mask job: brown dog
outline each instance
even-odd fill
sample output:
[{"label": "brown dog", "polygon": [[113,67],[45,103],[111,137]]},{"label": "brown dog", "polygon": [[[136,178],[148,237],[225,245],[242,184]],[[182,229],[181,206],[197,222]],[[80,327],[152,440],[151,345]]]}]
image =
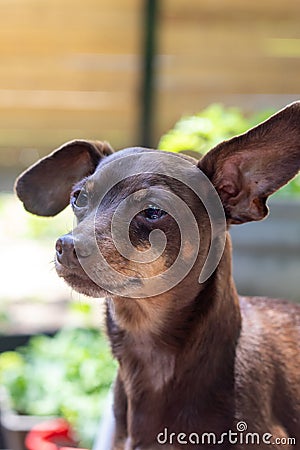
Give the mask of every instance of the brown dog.
[{"label": "brown dog", "polygon": [[[43,216],[54,216],[67,206],[70,198],[77,220],[77,225],[73,232],[62,237],[56,243],[56,271],[76,290],[92,297],[111,296],[107,301],[107,327],[114,355],[120,361],[114,396],[115,433],[113,449],[236,449],[300,449],[300,307],[285,301],[262,298],[239,298],[231,274],[231,245],[227,230],[222,231],[222,214],[219,210],[212,218],[216,225],[216,247],[209,275],[199,280],[214,240],[208,204],[217,192],[224,208],[227,226],[262,219],[267,215],[266,198],[296,175],[300,168],[300,102],[296,102],[244,134],[218,145],[198,162],[187,157],[139,148],[126,149],[115,154],[107,143],[75,141],[66,144],[22,174],[16,182],[16,192],[28,211]],[[129,241],[129,252],[117,246],[118,238],[121,246],[124,240]],[[176,263],[178,268],[174,275],[169,271]],[[201,239],[199,250],[196,244],[198,231]],[[194,187],[198,180],[201,193],[197,193]],[[165,237],[164,246],[160,241],[163,232]]]}]

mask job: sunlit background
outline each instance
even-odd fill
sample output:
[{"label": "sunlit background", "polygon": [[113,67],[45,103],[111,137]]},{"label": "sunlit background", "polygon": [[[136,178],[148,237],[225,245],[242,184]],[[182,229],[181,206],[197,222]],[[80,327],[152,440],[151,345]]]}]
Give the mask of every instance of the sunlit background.
[{"label": "sunlit background", "polygon": [[[271,112],[300,97],[300,2],[296,0],[225,0],[160,0],[156,1],[142,0],[0,0],[0,242],[1,248],[0,271],[0,333],[6,335],[54,331],[65,325],[82,325],[100,324],[102,320],[102,302],[91,301],[74,293],[57,277],[53,268],[54,243],[57,237],[72,228],[72,217],[68,210],[55,219],[37,219],[25,212],[12,194],[15,177],[28,166],[66,141],[76,138],[107,140],[116,149],[134,145],[158,146],[161,137],[183,116],[195,114],[213,103],[220,103],[227,107],[238,107],[247,117],[262,110]],[[299,260],[299,246],[293,246],[294,260]],[[290,272],[300,269],[292,262]],[[293,291],[290,297],[297,300],[300,296]],[[281,221],[274,232],[281,234]]]}]

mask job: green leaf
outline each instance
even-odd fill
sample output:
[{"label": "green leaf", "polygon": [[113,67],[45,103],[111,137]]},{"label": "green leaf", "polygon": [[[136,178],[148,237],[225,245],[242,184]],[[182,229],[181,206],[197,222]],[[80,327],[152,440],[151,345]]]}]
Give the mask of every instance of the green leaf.
[{"label": "green leaf", "polygon": [[26,346],[20,348],[13,352],[6,352],[0,355],[0,384],[5,387],[9,394],[12,405],[20,414],[64,416],[69,421],[77,433],[82,446],[90,446],[95,436],[105,399],[116,373],[116,363],[112,358],[107,340],[99,330],[88,328],[90,329],[66,329],[59,332],[53,337],[41,335],[33,337]]},{"label": "green leaf", "polygon": [[[269,117],[274,113],[274,109],[261,110],[248,117],[240,108],[227,108],[220,104],[212,104],[205,109],[194,115],[181,117],[174,127],[161,137],[158,146],[160,150],[179,153],[179,152],[188,151],[197,152],[199,159],[204,154],[221,142],[246,131]],[[275,195],[280,197],[299,198],[300,194],[300,174],[287,185],[278,191]]]}]

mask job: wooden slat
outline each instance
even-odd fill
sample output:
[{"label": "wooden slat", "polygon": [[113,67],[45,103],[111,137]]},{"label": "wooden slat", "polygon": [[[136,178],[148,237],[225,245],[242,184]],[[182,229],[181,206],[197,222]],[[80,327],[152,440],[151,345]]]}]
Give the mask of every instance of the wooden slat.
[{"label": "wooden slat", "polygon": [[[266,0],[262,2],[231,0],[206,0],[185,2],[180,0],[164,0],[161,12],[160,51],[164,56],[164,63],[160,65],[158,76],[157,115],[157,138],[183,114],[190,114],[199,110],[214,101],[224,101],[232,105],[231,101],[238,101],[238,106],[249,108],[249,104],[264,107],[281,105],[288,101],[300,98],[300,2],[296,0],[288,0],[284,2],[277,0]],[[266,103],[258,101],[258,95],[262,95]]]},{"label": "wooden slat", "polygon": [[[66,140],[76,137],[107,139],[117,148],[138,144],[139,99],[140,79],[143,0],[63,0],[8,0],[0,3],[0,164],[9,166],[13,164],[24,165],[24,149],[35,149],[43,154]],[[157,89],[155,119],[156,123],[155,136],[156,141],[181,115],[195,112],[213,101],[223,101],[228,104],[236,104],[247,109],[272,105],[276,106],[300,97],[300,0],[265,0],[261,2],[250,0],[161,0],[158,41],[159,57],[157,63]]]}]

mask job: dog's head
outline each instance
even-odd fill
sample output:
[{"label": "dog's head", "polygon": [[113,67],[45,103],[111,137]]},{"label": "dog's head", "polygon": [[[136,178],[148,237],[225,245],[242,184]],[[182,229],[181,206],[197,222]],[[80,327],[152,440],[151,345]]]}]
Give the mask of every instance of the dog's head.
[{"label": "dog's head", "polygon": [[[74,289],[87,295],[99,297],[108,293],[129,297],[151,297],[167,291],[185,279],[188,273],[200,273],[206,267],[204,281],[214,271],[221,257],[227,224],[237,224],[264,218],[267,213],[266,198],[296,175],[300,167],[300,102],[289,106],[258,126],[243,134],[220,144],[198,161],[185,156],[141,148],[130,148],[114,153],[109,144],[100,142],[76,141],[69,142],[30,168],[19,177],[16,184],[16,192],[27,210],[40,216],[53,216],[63,210],[70,202],[76,217],[76,225],[72,233],[63,236],[56,242],[56,267],[58,272]],[[215,250],[211,262],[207,265],[211,245],[215,242]],[[188,281],[192,283],[199,278],[193,277]]]}]

